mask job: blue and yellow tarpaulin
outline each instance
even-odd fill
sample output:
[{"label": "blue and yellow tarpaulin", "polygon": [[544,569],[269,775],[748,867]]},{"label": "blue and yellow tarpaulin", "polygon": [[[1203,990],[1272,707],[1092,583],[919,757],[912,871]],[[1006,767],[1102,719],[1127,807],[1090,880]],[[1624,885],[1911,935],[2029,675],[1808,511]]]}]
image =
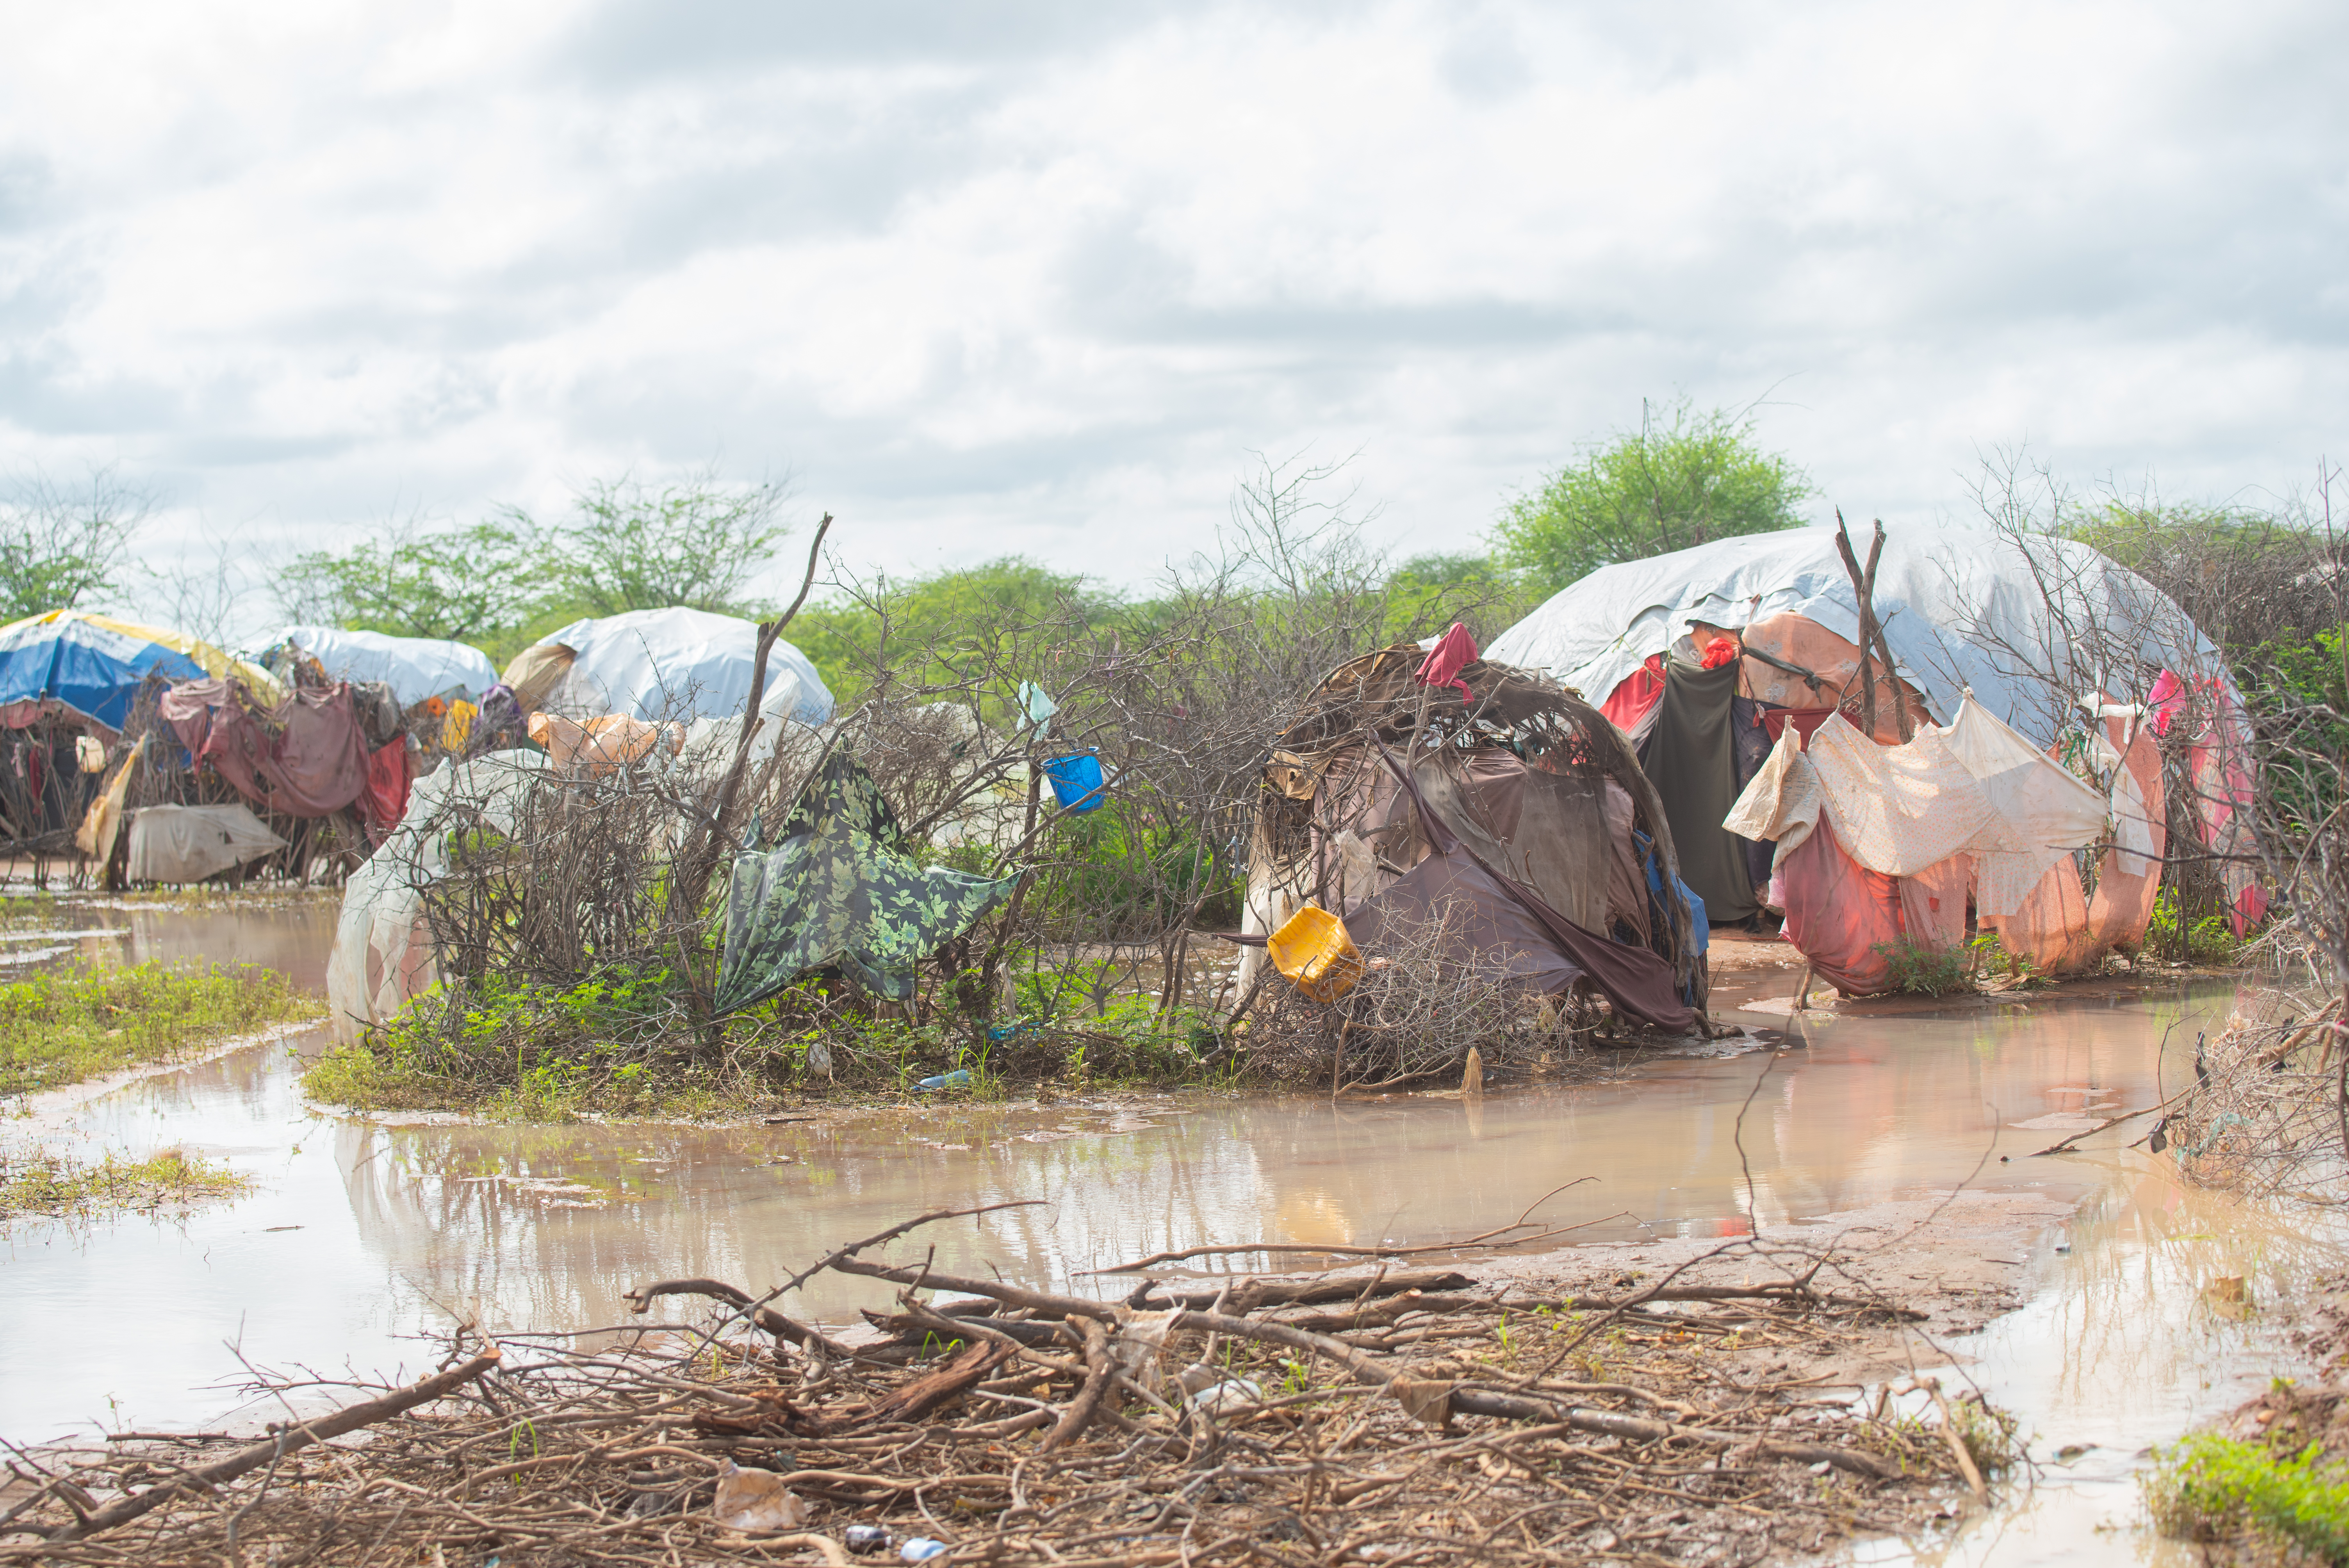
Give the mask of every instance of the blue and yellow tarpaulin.
[{"label": "blue and yellow tarpaulin", "polygon": [[150,671],[175,681],[233,675],[245,681],[259,702],[273,705],[283,698],[281,685],[261,668],[197,639],[83,611],[62,609],[0,626],[0,707],[50,698],[70,711],[119,731],[127,721],[135,689]]}]

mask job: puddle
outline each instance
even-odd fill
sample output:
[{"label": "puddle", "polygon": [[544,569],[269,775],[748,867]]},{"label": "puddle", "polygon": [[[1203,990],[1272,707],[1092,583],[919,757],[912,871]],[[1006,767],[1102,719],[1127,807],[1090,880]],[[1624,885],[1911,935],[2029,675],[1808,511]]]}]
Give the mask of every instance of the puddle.
[{"label": "puddle", "polygon": [[[2097,1160],[2106,1177],[2070,1225],[2051,1232],[2035,1251],[2027,1305],[1973,1336],[1947,1342],[1994,1403],[2020,1417],[2040,1474],[2034,1486],[1941,1542],[1872,1542],[1850,1554],[1853,1563],[1913,1563],[1948,1568],[2110,1562],[2183,1566],[2204,1561],[2198,1547],[2156,1538],[2145,1526],[2137,1478],[2148,1449],[2243,1402],[2276,1376],[2303,1369],[2285,1330],[2295,1295],[2344,1256],[2349,1229],[2305,1211],[2289,1215],[2176,1182],[2166,1161],[2137,1153]],[[1944,1387],[1959,1387],[1957,1376],[1942,1370]],[[2241,1303],[2230,1281],[2243,1281]]]},{"label": "puddle", "polygon": [[[146,1079],[89,1104],[76,1119],[93,1144],[133,1150],[184,1141],[254,1173],[261,1191],[176,1225],[113,1222],[84,1234],[29,1227],[0,1248],[20,1332],[0,1342],[0,1405],[26,1429],[88,1418],[112,1395],[148,1423],[184,1418],[217,1407],[185,1386],[235,1369],[218,1342],[235,1336],[274,1359],[383,1365],[420,1355],[393,1337],[462,1313],[493,1325],[582,1327],[622,1322],[619,1295],[643,1278],[709,1274],[762,1289],[827,1249],[927,1209],[1030,1197],[1049,1202],[935,1229],[938,1267],[1064,1283],[1077,1271],[1209,1242],[1413,1245],[1505,1225],[1549,1188],[1596,1174],[1540,1211],[1588,1239],[1743,1233],[1750,1198],[1732,1129],[1764,1060],[1772,1068],[1745,1119],[1752,1200],[1766,1224],[1816,1218],[1963,1181],[2074,1200],[2108,1180],[2088,1161],[2023,1160],[2054,1137],[2010,1124],[2079,1106],[2083,1086],[2128,1106],[2155,1102],[2158,1037],[2188,1004],[2141,1000],[2014,1015],[1905,1016],[1878,1028],[1848,1019],[1776,1056],[1658,1058],[1625,1083],[1584,1088],[1352,1101],[1192,1099],[1034,1108],[953,1106],[750,1128],[387,1126],[305,1116],[285,1043]],[[832,1276],[800,1309],[835,1318],[881,1296],[863,1284]],[[40,1346],[50,1325],[86,1348],[67,1366]]]},{"label": "puddle", "polygon": [[20,969],[80,963],[209,962],[252,965],[276,970],[298,988],[321,994],[339,908],[338,895],[326,892],[289,892],[242,901],[184,904],[111,899],[100,894],[67,895],[16,912],[0,933],[0,979]]},{"label": "puddle", "polygon": [[[1867,1543],[1854,1563],[2172,1562],[2137,1525],[2135,1475],[2141,1449],[2240,1399],[2281,1355],[2261,1305],[2294,1287],[2326,1239],[2175,1184],[2161,1161],[2092,1140],[2094,1154],[2033,1161],[2031,1152],[2178,1085],[2197,1030],[2232,1002],[2228,986],[2189,995],[2055,994],[2022,1006],[1917,1007],[1800,1021],[1747,1013],[1754,1038],[1649,1060],[1627,1081],[1597,1087],[1358,1100],[1205,1099],[936,1107],[728,1129],[642,1125],[499,1128],[317,1118],[295,1091],[299,1053],[324,1048],[324,1030],[145,1079],[82,1107],[74,1125],[94,1150],[191,1146],[256,1177],[253,1197],[181,1220],[24,1226],[0,1243],[13,1333],[0,1338],[0,1435],[23,1443],[98,1427],[193,1425],[237,1403],[243,1352],[274,1367],[398,1374],[437,1359],[421,1336],[459,1318],[498,1327],[592,1329],[633,1324],[620,1295],[650,1279],[709,1274],[762,1292],[827,1250],[929,1209],[1038,1198],[1045,1202],[925,1230],[939,1269],[1066,1286],[1085,1270],[1183,1247],[1262,1240],[1297,1246],[1420,1245],[1507,1224],[1546,1191],[1592,1175],[1538,1211],[1577,1241],[1726,1236],[1822,1219],[1961,1184],[2084,1204],[2075,1222],[2021,1252],[2031,1305],[1947,1346],[2032,1433],[2045,1471],[2036,1490],[1945,1542]],[[226,957],[268,964],[318,986],[332,926],[332,902],[315,907],[178,911],[75,907],[44,940],[99,956]],[[836,1323],[886,1300],[886,1287],[828,1274],[791,1309]],[[2247,1277],[2253,1310],[2229,1317],[2201,1290],[2209,1278]]]}]

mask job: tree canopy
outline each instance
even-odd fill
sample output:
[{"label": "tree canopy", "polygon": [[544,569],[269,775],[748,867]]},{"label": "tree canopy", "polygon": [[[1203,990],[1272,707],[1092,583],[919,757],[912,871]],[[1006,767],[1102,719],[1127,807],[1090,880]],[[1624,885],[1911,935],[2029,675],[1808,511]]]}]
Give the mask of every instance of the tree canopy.
[{"label": "tree canopy", "polygon": [[109,465],[91,469],[85,484],[67,484],[36,472],[16,481],[0,503],[0,621],[11,621],[103,599],[118,588],[131,536],[154,510],[154,496]]},{"label": "tree canopy", "polygon": [[789,529],[779,516],[786,492],[776,483],[731,488],[707,475],[673,484],[647,485],[629,479],[592,483],[575,493],[569,513],[550,524],[514,506],[471,525],[433,530],[395,526],[379,542],[300,555],[281,573],[276,586],[281,606],[297,619],[395,634],[471,642],[501,662],[551,631],[577,619],[678,606],[757,618],[768,609],[750,594]]},{"label": "tree canopy", "polygon": [[508,517],[423,534],[405,528],[343,552],[314,552],[300,556],[283,572],[276,586],[282,606],[298,619],[322,621],[349,629],[489,645],[542,611],[550,585],[544,549],[534,530]]},{"label": "tree canopy", "polygon": [[1685,398],[1671,406],[1662,419],[1643,405],[1642,428],[1592,449],[1506,505],[1492,531],[1496,558],[1542,593],[1555,592],[1601,566],[1669,552],[1723,538],[1801,526],[1797,505],[1815,493],[1806,477],[1785,457],[1759,449],[1749,411],[1698,410]]},{"label": "tree canopy", "polygon": [[[789,528],[780,516],[787,490],[774,481],[741,489],[725,488],[708,476],[693,481],[652,487],[632,480],[594,482],[576,494],[554,565],[559,589],[590,616],[678,606],[754,617],[761,608],[745,598],[747,589],[769,564]],[[514,510],[508,516],[520,526],[534,527],[525,514]]]}]

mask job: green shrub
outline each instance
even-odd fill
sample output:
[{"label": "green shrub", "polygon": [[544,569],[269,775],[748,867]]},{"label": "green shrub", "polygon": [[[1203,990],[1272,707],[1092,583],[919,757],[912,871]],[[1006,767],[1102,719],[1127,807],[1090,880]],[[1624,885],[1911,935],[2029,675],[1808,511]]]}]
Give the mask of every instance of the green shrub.
[{"label": "green shrub", "polygon": [[2186,923],[2182,919],[2176,888],[2164,886],[2159,892],[2144,943],[2146,948],[2186,963],[2212,966],[2228,966],[2236,963],[2246,944],[2235,936],[2224,914],[2209,914]]},{"label": "green shrub", "polygon": [[2250,1532],[2304,1549],[2327,1563],[2349,1565],[2349,1466],[2325,1461],[2313,1443],[2295,1456],[2281,1457],[2259,1446],[2207,1433],[2192,1435],[2158,1457],[2156,1466],[2144,1481],[2149,1511],[2162,1532],[2189,1541],[2214,1542]]},{"label": "green shrub", "polygon": [[818,1091],[911,1092],[922,1078],[961,1070],[969,1076],[949,1091],[953,1098],[999,1099],[1016,1084],[1209,1084],[1227,1078],[1192,1043],[1202,1020],[1188,1008],[1159,1016],[1151,995],[1120,992],[1078,1026],[1039,1011],[1016,1025],[969,1025],[870,1016],[838,986],[815,976],[717,1026],[714,1042],[696,1037],[671,975],[611,975],[566,988],[495,979],[444,985],[419,995],[390,1019],[320,1057],[304,1073],[304,1092],[321,1102],[373,1109],[453,1109],[518,1121],[562,1121],[586,1111],[622,1116],[722,1116],[771,1109],[790,1093]]},{"label": "green shrub", "polygon": [[1975,989],[1981,960],[1979,941],[1943,952],[1919,947],[1905,937],[1896,942],[1874,944],[1872,951],[1889,965],[1891,987],[1902,993],[1935,996]]}]

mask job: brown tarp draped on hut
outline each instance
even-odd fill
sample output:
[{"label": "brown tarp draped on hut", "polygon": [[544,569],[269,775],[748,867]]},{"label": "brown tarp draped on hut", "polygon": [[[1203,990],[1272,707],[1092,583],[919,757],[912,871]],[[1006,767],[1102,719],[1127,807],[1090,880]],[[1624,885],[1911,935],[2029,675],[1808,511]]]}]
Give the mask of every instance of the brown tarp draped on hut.
[{"label": "brown tarp draped on hut", "polygon": [[316,819],[353,804],[367,787],[370,751],[347,687],[299,691],[274,709],[254,709],[240,683],[214,679],[178,684],[161,696],[157,710],[197,762],[209,764],[250,800],[297,818]]},{"label": "brown tarp draped on hut", "polygon": [[1413,681],[1422,650],[1405,644],[1353,661],[1327,677],[1270,751],[1252,852],[1246,933],[1260,937],[1308,900],[1342,914],[1355,941],[1370,957],[1440,932],[1444,947],[1468,963],[1496,967],[1548,995],[1584,984],[1605,994],[1621,1014],[1671,1029],[1691,1028],[1704,997],[1704,975],[1688,912],[1678,899],[1651,900],[1634,845],[1634,831],[1649,834],[1669,878],[1672,839],[1661,803],[1617,730],[1572,692],[1506,665],[1475,660],[1458,671],[1474,699]]},{"label": "brown tarp draped on hut", "polygon": [[1641,765],[1659,794],[1680,855],[1680,876],[1702,901],[1710,924],[1732,924],[1749,920],[1759,907],[1747,861],[1745,842],[1720,826],[1740,794],[1732,700],[1741,674],[1737,661],[1706,671],[1675,657],[1666,660],[1667,681],[1656,723],[1641,753]]}]

